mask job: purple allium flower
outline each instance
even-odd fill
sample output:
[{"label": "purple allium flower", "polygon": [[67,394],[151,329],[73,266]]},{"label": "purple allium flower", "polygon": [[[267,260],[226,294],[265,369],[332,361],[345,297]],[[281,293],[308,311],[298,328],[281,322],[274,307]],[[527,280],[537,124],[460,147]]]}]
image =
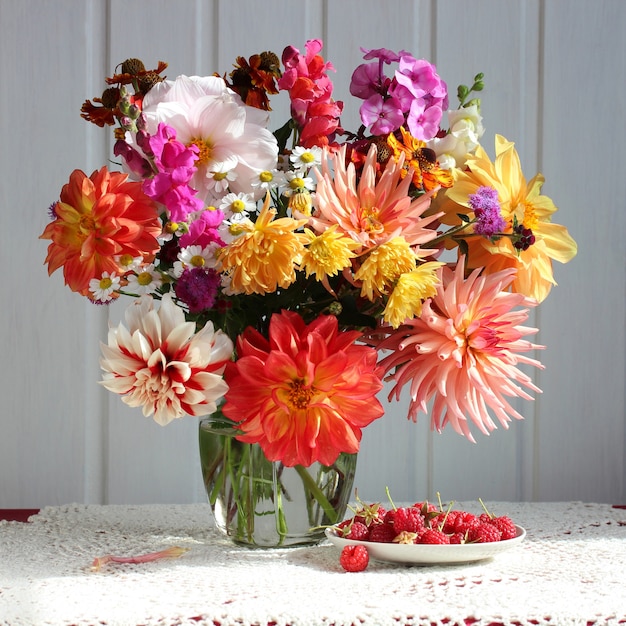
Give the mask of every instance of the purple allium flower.
[{"label": "purple allium flower", "polygon": [[489,238],[503,232],[506,223],[501,214],[501,209],[497,192],[494,188],[487,186],[480,186],[475,194],[470,194],[469,199],[470,206],[473,210],[477,220],[474,226],[474,232]]},{"label": "purple allium flower", "polygon": [[212,308],[215,303],[217,293],[220,282],[220,276],[216,271],[211,268],[199,267],[192,267],[184,270],[174,287],[177,298],[187,305],[190,313],[199,313],[204,310]]}]

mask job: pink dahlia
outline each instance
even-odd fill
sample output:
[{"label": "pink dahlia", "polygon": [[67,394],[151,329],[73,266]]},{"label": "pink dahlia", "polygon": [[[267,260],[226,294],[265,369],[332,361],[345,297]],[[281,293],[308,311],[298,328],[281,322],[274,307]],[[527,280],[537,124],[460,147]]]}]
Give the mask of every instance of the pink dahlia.
[{"label": "pink dahlia", "polygon": [[361,251],[366,251],[401,235],[410,246],[421,246],[438,236],[434,228],[427,228],[438,216],[423,217],[423,213],[430,207],[431,194],[425,194],[414,200],[409,194],[411,176],[403,176],[403,154],[398,161],[390,159],[381,175],[377,177],[377,148],[373,143],[368,152],[360,177],[357,179],[354,163],[346,164],[345,145],[334,155],[330,162],[323,162],[321,172],[316,172],[318,179],[315,201],[317,210],[309,223],[315,231],[321,232],[334,224],[338,224],[338,230],[350,236],[362,246]]},{"label": "pink dahlia", "polygon": [[410,383],[411,400],[408,417],[416,421],[418,410],[427,413],[429,401],[434,398],[431,410],[431,427],[440,432],[448,422],[459,433],[474,441],[469,429],[469,419],[486,435],[496,427],[490,412],[494,414],[502,426],[507,427],[511,417],[522,419],[509,403],[507,397],[532,398],[522,387],[541,392],[517,366],[523,364],[544,368],[540,362],[523,354],[544,347],[523,339],[527,335],[536,333],[537,329],[523,326],[528,316],[528,308],[513,310],[520,306],[536,306],[537,302],[522,295],[506,291],[515,278],[515,270],[506,270],[489,275],[481,275],[477,269],[464,279],[464,265],[462,259],[454,271],[447,267],[441,268],[441,282],[434,297],[424,302],[421,317],[410,320],[383,339],[375,342],[378,349],[392,352],[380,362],[386,372],[394,372],[391,378],[395,383],[388,397],[398,397],[405,384]]},{"label": "pink dahlia", "polygon": [[229,337],[220,330],[215,331],[210,321],[197,333],[195,322],[185,322],[185,312],[174,303],[170,295],[165,294],[158,310],[154,310],[152,296],[144,296],[132,303],[125,313],[128,328],[121,324],[109,331],[108,344],[101,344],[102,353],[101,366],[105,373],[101,384],[111,391],[121,395],[124,402],[132,407],[142,406],[145,417],[154,414],[155,422],[164,425],[187,414],[198,416],[216,411],[216,402],[222,398],[227,389],[222,374],[232,355],[233,345]]},{"label": "pink dahlia", "polygon": [[340,332],[336,317],[322,315],[307,326],[297,312],[283,311],[270,319],[269,339],[250,327],[237,340],[238,359],[228,365],[224,376],[229,388],[223,410],[225,415],[236,422],[244,434],[238,437],[241,441],[259,444],[270,461],[279,461],[288,466],[308,466],[315,462],[330,466],[342,452],[353,453],[358,452],[362,428],[383,415],[383,407],[375,396],[382,386],[377,364],[377,352],[371,347],[354,344],[362,335],[359,331]]}]

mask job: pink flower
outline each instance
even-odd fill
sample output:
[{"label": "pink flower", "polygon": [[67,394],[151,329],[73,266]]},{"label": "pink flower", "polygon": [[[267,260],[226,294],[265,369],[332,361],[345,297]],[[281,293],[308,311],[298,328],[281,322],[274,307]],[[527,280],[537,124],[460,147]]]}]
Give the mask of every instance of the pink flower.
[{"label": "pink flower", "polygon": [[216,411],[216,401],[222,398],[228,387],[221,376],[232,355],[233,345],[229,337],[220,330],[215,331],[210,321],[197,333],[195,322],[185,322],[185,312],[175,304],[169,294],[164,294],[159,310],[154,310],[152,296],[143,296],[131,304],[126,312],[127,329],[123,323],[109,331],[108,344],[101,344],[102,353],[101,366],[105,373],[101,384],[109,390],[123,396],[122,400],[131,407],[142,407],[144,416],[154,415],[155,422],[164,425],[187,414],[198,416]]},{"label": "pink flower", "polygon": [[284,311],[271,317],[268,339],[250,327],[237,340],[238,359],[227,366],[225,378],[233,392],[227,393],[223,413],[236,422],[244,434],[236,438],[244,442],[260,444],[268,460],[279,461],[288,466],[299,465],[308,466],[315,462],[330,466],[342,452],[355,453],[359,449],[361,429],[385,413],[376,396],[382,385],[376,363],[377,353],[373,348],[355,343],[362,333],[355,331],[339,331],[337,317],[322,315],[308,325],[296,312]]},{"label": "pink flower", "polygon": [[334,69],[331,63],[326,63],[319,53],[323,45],[321,40],[315,39],[306,42],[306,54],[302,55],[297,48],[288,45],[283,52],[282,59],[286,71],[278,82],[279,89],[288,91],[291,99],[291,114],[300,131],[300,145],[307,147],[329,145],[334,139],[333,135],[339,126],[339,119],[344,103],[333,101],[332,96],[333,85],[326,72]]},{"label": "pink flower", "polygon": [[411,396],[409,417],[416,422],[418,410],[428,414],[428,402],[434,399],[430,412],[432,428],[440,432],[449,422],[455,431],[474,441],[468,425],[470,420],[485,434],[496,428],[490,412],[494,414],[502,426],[507,427],[511,417],[523,418],[509,403],[507,397],[532,398],[521,386],[540,392],[529,377],[516,366],[522,364],[543,368],[540,362],[523,354],[543,347],[526,340],[524,336],[536,333],[537,329],[522,326],[528,316],[528,309],[514,310],[518,306],[536,306],[537,302],[522,295],[506,291],[515,278],[515,270],[507,270],[484,276],[476,269],[464,280],[464,263],[462,258],[454,271],[447,267],[442,268],[442,280],[435,296],[424,303],[421,316],[407,322],[383,339],[370,342],[381,351],[392,351],[380,363],[386,372],[393,372],[391,378],[395,384],[389,396],[399,398],[402,388],[409,383]]},{"label": "pink flower", "polygon": [[176,131],[171,127],[163,123],[159,123],[156,133],[148,138],[148,142],[158,172],[150,178],[144,180],[143,187],[144,193],[166,207],[169,219],[173,221],[184,221],[188,215],[203,208],[204,204],[196,195],[196,191],[189,184],[196,171],[195,163],[198,153],[198,148],[194,145],[187,147],[176,139]]},{"label": "pink flower", "polygon": [[398,129],[404,123],[404,114],[400,106],[400,102],[393,97],[384,99],[380,94],[374,94],[367,99],[360,107],[361,120],[367,126],[371,126],[371,133],[375,135],[386,135]]},{"label": "pink flower", "polygon": [[225,245],[218,233],[218,229],[224,218],[224,213],[218,209],[207,209],[198,214],[190,224],[188,232],[180,237],[180,246],[185,247],[193,245],[199,245],[204,247],[210,243],[216,242],[221,245]]}]

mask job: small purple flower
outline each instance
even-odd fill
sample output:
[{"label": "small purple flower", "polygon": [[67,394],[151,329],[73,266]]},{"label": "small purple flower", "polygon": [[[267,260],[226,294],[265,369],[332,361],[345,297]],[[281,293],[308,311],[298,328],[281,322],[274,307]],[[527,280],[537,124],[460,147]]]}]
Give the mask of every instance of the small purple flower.
[{"label": "small purple flower", "polygon": [[174,287],[177,298],[187,305],[190,313],[199,313],[214,306],[220,282],[220,277],[218,273],[211,268],[199,267],[195,267],[184,270]]},{"label": "small purple flower", "polygon": [[475,194],[469,194],[469,203],[476,217],[476,221],[473,231],[488,238],[501,234],[506,226],[506,223],[501,214],[501,209],[497,192],[494,188],[487,186],[480,186]]},{"label": "small purple flower", "polygon": [[152,169],[149,163],[141,154],[122,139],[118,139],[114,145],[113,151],[115,156],[121,156],[124,160],[128,168],[136,175],[142,178],[148,177],[152,173]]}]

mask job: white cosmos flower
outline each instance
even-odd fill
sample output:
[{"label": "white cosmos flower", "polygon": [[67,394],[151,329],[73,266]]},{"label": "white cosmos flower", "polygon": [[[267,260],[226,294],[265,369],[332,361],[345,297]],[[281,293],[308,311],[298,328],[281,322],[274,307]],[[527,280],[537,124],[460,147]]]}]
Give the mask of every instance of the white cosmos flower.
[{"label": "white cosmos flower", "polygon": [[[269,115],[263,110],[244,105],[239,96],[227,87],[222,78],[212,76],[208,77],[188,76],[182,75],[171,81],[164,81],[155,85],[144,98],[142,111],[146,119],[146,131],[152,135],[161,121],[176,129],[177,140],[186,145],[195,144],[199,149],[199,157],[196,163],[197,171],[190,183],[204,200],[212,196],[212,190],[215,186],[214,172],[233,172],[228,182],[230,190],[236,192],[251,192],[251,181],[258,176],[259,170],[270,170],[276,167],[278,155],[278,146],[275,137],[267,128]],[[133,141],[132,137],[126,137],[129,142]]]},{"label": "white cosmos flower", "polygon": [[108,331],[108,344],[101,343],[102,357],[100,364],[105,373],[101,383],[105,388],[122,396],[122,400],[131,407],[142,407],[144,416],[153,415],[156,422],[164,425],[187,414],[197,416],[212,413],[228,388],[222,376],[225,367],[233,352],[233,344],[229,337],[220,330],[215,331],[210,321],[197,333],[195,322],[185,322],[185,312],[174,303],[169,294],[164,294],[159,308],[155,310],[152,296],[143,296],[129,305],[125,316],[127,327],[122,323]]}]

